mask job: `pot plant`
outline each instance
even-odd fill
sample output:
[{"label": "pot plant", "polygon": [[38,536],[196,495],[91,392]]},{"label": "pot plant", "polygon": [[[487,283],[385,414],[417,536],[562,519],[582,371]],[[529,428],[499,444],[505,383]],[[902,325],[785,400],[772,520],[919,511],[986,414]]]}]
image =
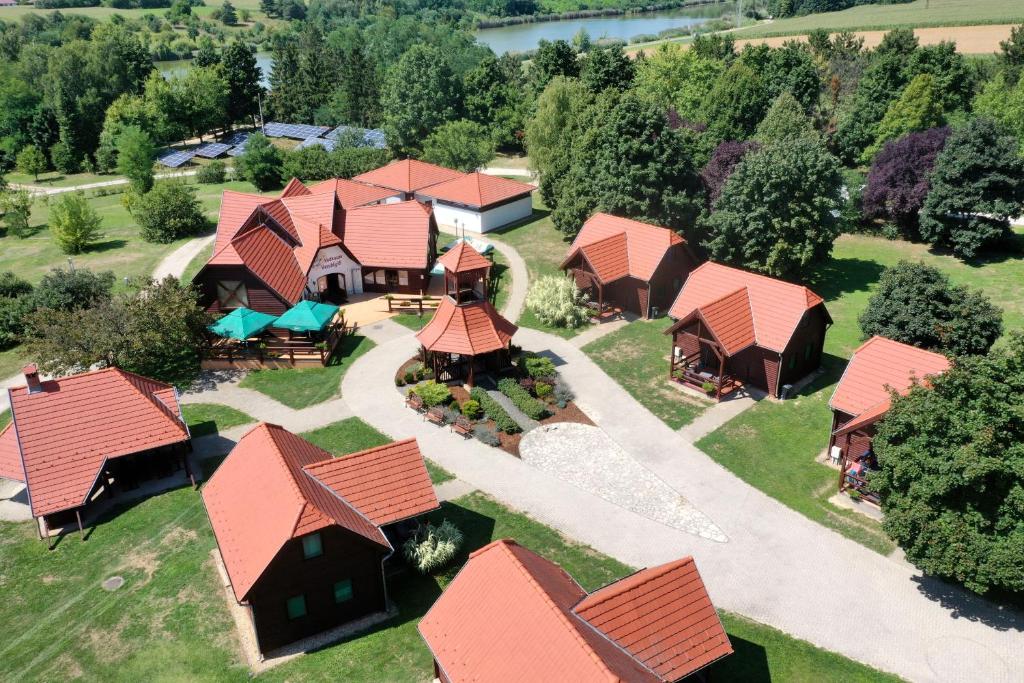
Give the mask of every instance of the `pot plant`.
[{"label": "pot plant", "polygon": [[707,381],[702,384],[702,389],[706,394],[710,396],[714,394],[717,388],[715,384]]}]

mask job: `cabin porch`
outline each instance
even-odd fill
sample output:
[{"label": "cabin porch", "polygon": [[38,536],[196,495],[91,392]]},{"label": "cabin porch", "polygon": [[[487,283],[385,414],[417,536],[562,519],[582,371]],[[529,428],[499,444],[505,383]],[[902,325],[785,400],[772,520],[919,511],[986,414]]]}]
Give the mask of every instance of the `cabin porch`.
[{"label": "cabin porch", "polygon": [[673,347],[670,359],[670,380],[704,393],[718,401],[743,387],[743,383],[730,371],[730,358],[716,341],[685,331],[676,331],[673,336]]}]

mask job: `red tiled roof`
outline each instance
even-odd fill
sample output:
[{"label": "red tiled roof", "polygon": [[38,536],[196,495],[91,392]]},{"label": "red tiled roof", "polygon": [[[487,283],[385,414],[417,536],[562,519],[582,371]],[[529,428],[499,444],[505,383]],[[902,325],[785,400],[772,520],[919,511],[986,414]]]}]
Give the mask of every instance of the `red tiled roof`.
[{"label": "red tiled roof", "polygon": [[260,423],[242,437],[202,490],[202,495],[236,599],[243,601],[272,560],[289,540],[336,524],[386,548],[392,548],[382,531],[352,504],[305,472],[303,468],[333,459],[331,454],[278,426]]},{"label": "red tiled roof", "polygon": [[353,208],[346,213],[342,238],[344,244],[360,264],[367,267],[378,267],[424,269],[428,266],[428,250],[432,221],[431,208],[413,200],[400,202]]},{"label": "red tiled roof", "polygon": [[753,315],[747,287],[743,287],[715,301],[699,307],[691,316],[699,314],[727,354],[733,355],[756,342]]},{"label": "red tiled roof", "polygon": [[678,681],[734,651],[692,558],[688,557],[644,570],[601,589],[584,598],[574,608],[574,613],[609,638],[652,671],[663,681]]},{"label": "red tiled roof", "polygon": [[13,424],[10,423],[0,431],[0,477],[23,482],[25,478],[18,442]]},{"label": "red tiled roof", "polygon": [[506,348],[518,327],[500,315],[489,302],[481,301],[468,304],[458,305],[449,297],[444,297],[431,320],[415,336],[425,348],[432,351],[470,355],[478,355]]},{"label": "red tiled roof", "polygon": [[510,540],[498,540],[475,552],[420,622],[418,629],[447,677],[451,682],[475,681],[658,681],[655,676],[622,650],[572,614],[572,607],[587,594],[569,575],[556,565]]},{"label": "red tiled roof", "polygon": [[411,193],[433,185],[460,177],[465,174],[458,171],[416,160],[405,159],[391,162],[385,166],[372,170],[354,177],[354,180],[361,182]]},{"label": "red tiled roof", "polygon": [[273,201],[271,198],[260,195],[225,190],[222,195],[213,253],[216,254],[224,249],[231,241],[237,232],[250,217],[257,206]]},{"label": "red tiled roof", "polygon": [[528,195],[534,191],[534,186],[524,183],[478,172],[473,172],[427,187],[418,194],[444,202],[459,204],[483,210],[491,206],[510,200]]},{"label": "red tiled roof", "polygon": [[305,186],[301,181],[293,177],[287,184],[280,195],[282,198],[296,196],[307,195],[311,193],[310,189]]},{"label": "red tiled roof", "polygon": [[[738,315],[751,317],[756,342],[759,346],[778,352],[783,352],[805,312],[823,302],[822,298],[806,287],[712,262],[706,262],[691,272],[670,309],[669,316],[683,322],[696,311],[731,295],[738,295],[728,302],[734,305],[739,301],[738,290],[745,289],[749,304],[749,314],[741,305],[734,309]],[[717,313],[722,314],[728,312],[724,308]],[[677,322],[670,330],[679,327]]]},{"label": "red tiled roof", "polygon": [[[902,393],[908,391],[914,380],[923,381],[929,376],[942,373],[950,367],[950,361],[943,355],[878,336],[874,336],[865,342],[854,352],[830,401],[830,407],[857,417],[869,411],[872,422],[889,410],[890,390]],[[844,431],[850,429],[850,424],[846,424]]]},{"label": "red tiled roof", "polygon": [[[588,219],[573,242],[561,267],[566,267],[582,248],[595,269],[601,268],[613,279],[629,275],[644,281],[650,280],[669,247],[686,242],[682,237],[670,229],[598,212]],[[599,276],[605,284],[611,281],[599,272]],[[615,235],[622,235],[626,239],[608,240]],[[594,263],[595,257],[601,264]]]},{"label": "red tiled roof", "polygon": [[365,450],[342,457],[306,466],[305,471],[325,486],[334,491],[368,518],[373,524],[381,526],[426,513],[440,506],[416,440],[412,438]]},{"label": "red tiled roof", "polygon": [[304,272],[300,270],[293,248],[269,228],[262,226],[236,237],[232,244],[241,261],[251,271],[284,299],[293,303],[299,300],[306,285]]},{"label": "red tiled roof", "polygon": [[463,240],[439,258],[438,261],[445,269],[454,273],[459,273],[482,269],[489,269],[493,264],[465,241]]},{"label": "red tiled roof", "polygon": [[110,368],[42,382],[42,391],[30,394],[25,386],[10,390],[13,418],[24,464],[32,512],[36,517],[82,505],[92,490],[105,460],[185,441],[188,436],[173,387],[118,369]]},{"label": "red tiled roof", "polygon": [[389,198],[401,196],[401,191],[386,188],[378,187],[346,179],[334,178],[313,185],[308,189],[315,194],[333,192],[344,209],[348,209],[364,205],[376,203]]}]

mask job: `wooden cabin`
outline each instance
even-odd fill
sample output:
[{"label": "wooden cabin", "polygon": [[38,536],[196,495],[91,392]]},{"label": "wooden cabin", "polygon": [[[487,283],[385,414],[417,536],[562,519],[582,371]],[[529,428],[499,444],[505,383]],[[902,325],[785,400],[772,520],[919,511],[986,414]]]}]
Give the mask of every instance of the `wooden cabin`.
[{"label": "wooden cabin", "polygon": [[667,683],[683,680],[734,652],[692,558],[688,557],[640,571],[588,594],[561,567],[510,540],[498,540],[471,554],[469,559],[417,626],[435,660],[434,676],[444,683],[476,681],[628,681],[642,683]]},{"label": "wooden cabin", "polygon": [[205,308],[215,314],[243,307],[277,316],[305,298],[330,303],[343,303],[349,296],[369,292],[421,294],[426,291],[436,254],[437,227],[430,207],[415,201],[400,201],[401,192],[335,178],[307,188],[293,179],[278,198],[228,191],[223,193],[213,255],[193,279]]},{"label": "wooden cabin", "polygon": [[383,563],[397,548],[396,529],[400,523],[440,507],[416,441],[412,438],[338,458],[278,426],[262,423],[244,435],[202,490],[202,495],[234,598],[249,611],[259,649],[264,654],[301,639],[389,608]]},{"label": "wooden cabin", "polygon": [[705,392],[718,399],[748,384],[781,398],[786,386],[795,384],[820,366],[826,332],[832,321],[821,297],[806,287],[707,261],[692,272],[668,312],[676,322],[665,332],[672,336],[670,379]]},{"label": "wooden cabin", "polygon": [[422,189],[416,193],[417,199],[431,204],[439,227],[449,229],[457,234],[474,233],[479,234],[495,230],[530,217],[533,211],[532,192],[536,189],[533,185],[492,175],[475,172]]},{"label": "wooden cabin", "polygon": [[191,481],[187,459],[191,438],[182,416],[176,388],[114,367],[42,381],[37,368],[33,363],[24,368],[25,386],[9,389],[12,420],[0,433],[0,477],[25,483],[32,515],[36,518],[40,539],[75,527],[81,532],[105,508],[123,494],[129,495],[151,480],[166,478],[183,471],[181,485]]},{"label": "wooden cabin", "polygon": [[867,500],[878,503],[877,497],[867,485],[865,474],[877,466],[872,444],[877,423],[884,418],[891,405],[892,392],[904,395],[915,383],[927,381],[929,377],[946,372],[951,364],[944,355],[874,335],[854,352],[829,402],[833,415],[828,445],[830,459],[840,465],[839,490],[854,489],[862,493]]},{"label": "wooden cabin", "polygon": [[413,199],[417,193],[429,187],[459,178],[466,175],[459,171],[417,160],[406,159],[394,161],[384,166],[356,176],[352,180],[361,183],[402,193],[404,199]]},{"label": "wooden cabin", "polygon": [[587,292],[602,313],[609,306],[647,318],[667,310],[689,274],[699,263],[682,236],[670,229],[598,212],[588,219],[575,239],[561,265],[561,269],[572,275],[578,288]]}]

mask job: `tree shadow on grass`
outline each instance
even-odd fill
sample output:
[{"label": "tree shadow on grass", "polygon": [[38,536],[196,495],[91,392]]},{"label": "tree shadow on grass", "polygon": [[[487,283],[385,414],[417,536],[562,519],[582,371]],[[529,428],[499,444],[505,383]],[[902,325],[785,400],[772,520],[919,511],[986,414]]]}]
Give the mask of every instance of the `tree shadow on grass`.
[{"label": "tree shadow on grass", "polygon": [[959,586],[950,583],[936,577],[926,576],[912,577],[920,593],[949,611],[951,618],[981,623],[1000,631],[1024,631],[1024,594],[1013,594],[993,595],[991,600],[978,596]]},{"label": "tree shadow on grass", "polygon": [[883,265],[874,261],[857,258],[833,258],[816,269],[809,279],[809,286],[827,301],[839,299],[842,295],[854,292],[867,291],[880,277],[884,269]]},{"label": "tree shadow on grass", "polygon": [[765,648],[758,644],[729,633],[729,638],[735,653],[711,665],[705,672],[707,681],[711,682],[742,681],[746,683],[768,683],[772,680]]},{"label": "tree shadow on grass", "polygon": [[90,245],[87,251],[90,252],[100,253],[123,248],[128,244],[127,240],[121,239],[115,239],[99,242]]},{"label": "tree shadow on grass", "polygon": [[[972,268],[980,268],[1014,259],[1018,259],[1024,256],[1024,232],[1013,232],[993,244],[971,259],[960,259],[963,264]],[[939,251],[932,249],[932,253],[941,254],[956,258],[950,251]]]}]

